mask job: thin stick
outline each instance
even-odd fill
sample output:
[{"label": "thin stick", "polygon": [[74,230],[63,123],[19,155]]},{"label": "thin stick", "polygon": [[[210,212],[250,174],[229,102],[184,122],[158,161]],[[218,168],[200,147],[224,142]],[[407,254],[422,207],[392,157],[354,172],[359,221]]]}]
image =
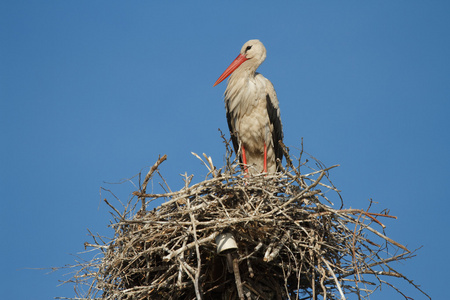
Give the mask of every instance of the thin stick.
[{"label": "thin stick", "polygon": [[241,279],[239,269],[239,261],[237,258],[233,258],[233,268],[235,279],[237,290],[238,292],[238,296],[240,300],[244,300],[244,294]]},{"label": "thin stick", "polygon": [[342,300],[346,300],[346,299],[343,292],[340,284],[339,283],[335,274],[331,268],[327,260],[322,257],[323,258],[321,258],[324,263],[332,276],[336,284],[336,286],[340,294]]},{"label": "thin stick", "polygon": [[[163,257],[163,261],[166,262],[170,261],[172,258],[177,256],[182,252],[192,248],[195,247],[196,243],[197,242],[191,242],[185,246],[181,247],[175,251],[171,252],[170,253],[170,254]],[[212,241],[216,238],[219,233],[220,232],[214,232],[209,236],[202,239],[197,240],[198,245],[202,245]]]},{"label": "thin stick", "polygon": [[[147,185],[151,177],[154,172],[158,167],[161,163],[167,159],[167,155],[165,154],[164,153],[163,157],[159,157],[157,161],[151,168],[147,174],[144,180],[143,184],[141,188],[141,193],[143,194],[147,193],[146,192]],[[142,204],[141,210],[144,211],[145,211],[146,207],[145,202],[145,197],[140,197]]]},{"label": "thin stick", "polygon": [[[192,211],[189,211],[189,215],[192,223],[192,229],[193,233],[196,252],[197,258],[197,268],[195,271],[195,279],[194,283],[196,296],[198,300],[201,300],[201,294],[200,289],[199,280],[201,269],[201,258],[198,240],[197,238],[196,225],[195,219],[192,213]],[[190,201],[191,200],[187,199],[187,208],[190,209]],[[190,183],[190,180],[185,182],[187,186],[189,181]]]}]

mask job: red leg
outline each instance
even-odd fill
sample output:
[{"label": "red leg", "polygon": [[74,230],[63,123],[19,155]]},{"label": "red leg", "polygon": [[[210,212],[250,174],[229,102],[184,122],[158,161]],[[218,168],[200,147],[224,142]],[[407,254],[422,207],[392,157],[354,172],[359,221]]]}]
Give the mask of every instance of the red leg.
[{"label": "red leg", "polygon": [[264,165],[263,169],[264,167],[264,172],[267,173],[267,147],[265,142],[264,144]]},{"label": "red leg", "polygon": [[245,149],[243,145],[242,144],[241,151],[242,159],[244,166],[244,170],[247,174],[248,173],[247,162],[246,154],[245,153]]}]

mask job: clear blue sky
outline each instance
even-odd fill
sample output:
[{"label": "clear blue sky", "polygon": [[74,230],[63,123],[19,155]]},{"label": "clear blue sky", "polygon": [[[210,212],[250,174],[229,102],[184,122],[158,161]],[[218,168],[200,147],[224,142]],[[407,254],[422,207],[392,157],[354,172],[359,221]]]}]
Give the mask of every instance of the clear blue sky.
[{"label": "clear blue sky", "polygon": [[[64,271],[46,275],[47,271],[26,269],[59,266],[74,263],[74,254],[84,251],[83,242],[90,241],[86,229],[108,235],[109,209],[99,200],[108,194],[99,195],[100,186],[113,189],[124,202],[135,188],[129,181],[121,185],[106,185],[131,177],[155,162],[159,154],[168,154],[168,159],[160,169],[173,190],[183,185],[180,173],[195,174],[195,181],[201,180],[207,171],[189,152],[208,153],[218,166],[222,165],[224,150],[217,128],[228,134],[222,96],[226,84],[212,88],[213,83],[236,56],[245,41],[257,38],[265,44],[269,55],[259,71],[273,82],[280,102],[286,145],[299,148],[303,136],[305,150],[329,165],[341,164],[330,173],[334,184],[341,189],[346,207],[367,208],[369,197],[378,202],[373,211],[388,208],[399,220],[386,222],[388,235],[411,249],[423,246],[414,259],[396,267],[436,299],[445,299],[449,262],[449,210],[448,173],[450,169],[450,1],[223,1],[221,5],[210,1],[96,1],[4,1],[0,2],[0,174],[1,210],[0,282],[3,299],[50,299],[56,296],[74,296],[72,286],[57,287],[59,279],[66,279]],[[386,286],[371,299],[404,299]],[[401,281],[394,281],[410,298],[425,299],[418,292]]]}]

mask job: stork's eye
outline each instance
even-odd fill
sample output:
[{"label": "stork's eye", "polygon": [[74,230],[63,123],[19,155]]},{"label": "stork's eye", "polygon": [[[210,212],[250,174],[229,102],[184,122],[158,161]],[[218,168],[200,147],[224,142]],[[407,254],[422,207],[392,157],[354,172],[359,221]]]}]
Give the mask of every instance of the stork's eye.
[{"label": "stork's eye", "polygon": [[250,46],[247,46],[245,52],[246,52],[252,48],[251,44]]}]

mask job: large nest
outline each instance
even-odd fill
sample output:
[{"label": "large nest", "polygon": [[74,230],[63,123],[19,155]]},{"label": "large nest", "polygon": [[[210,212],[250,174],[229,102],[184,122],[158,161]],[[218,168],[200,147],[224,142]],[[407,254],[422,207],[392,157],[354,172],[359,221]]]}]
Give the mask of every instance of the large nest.
[{"label": "large nest", "polygon": [[[209,157],[199,158],[209,170],[206,180],[191,185],[192,176],[184,176],[185,187],[178,191],[159,194],[146,194],[146,187],[158,167],[166,157],[161,157],[150,170],[138,189],[120,212],[105,200],[115,212],[112,226],[116,234],[109,242],[93,234],[94,242],[85,245],[101,251],[101,256],[79,264],[73,280],[82,299],[315,299],[319,296],[325,299],[345,299],[346,294],[357,294],[359,298],[366,298],[384,283],[404,294],[385,278],[400,277],[419,288],[392,267],[392,263],[412,257],[412,252],[386,236],[382,218],[394,218],[386,213],[374,213],[359,209],[344,209],[338,191],[329,180],[329,170],[313,159],[302,161],[302,151],[295,166],[286,150],[287,163],[281,172],[272,175],[246,176],[240,172],[238,164],[230,162],[228,154],[224,168],[217,169]],[[225,233],[232,234],[238,249],[218,254],[216,238]],[[159,207],[148,211],[149,202],[165,199]],[[331,196],[340,202],[338,208],[333,208]]]}]

